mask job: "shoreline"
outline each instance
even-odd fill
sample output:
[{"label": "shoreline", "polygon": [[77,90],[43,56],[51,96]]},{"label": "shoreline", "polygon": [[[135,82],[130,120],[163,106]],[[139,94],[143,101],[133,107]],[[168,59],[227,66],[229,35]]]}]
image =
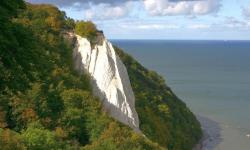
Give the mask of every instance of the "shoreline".
[{"label": "shoreline", "polygon": [[203,132],[203,136],[200,141],[199,143],[194,146],[193,150],[214,150],[218,144],[220,144],[222,142],[221,131],[222,130],[218,122],[215,121],[209,118],[203,116],[197,115],[196,116],[201,125],[202,130]]}]

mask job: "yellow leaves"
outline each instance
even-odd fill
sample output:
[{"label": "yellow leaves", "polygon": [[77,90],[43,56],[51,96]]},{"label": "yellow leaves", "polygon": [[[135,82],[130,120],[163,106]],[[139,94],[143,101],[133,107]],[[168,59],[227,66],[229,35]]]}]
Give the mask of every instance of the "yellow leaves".
[{"label": "yellow leaves", "polygon": [[[147,117],[147,118],[151,118],[147,121],[150,121],[150,129],[153,129],[154,132],[153,133],[149,133],[151,134],[149,138],[154,141],[156,141],[161,145],[165,146],[167,142],[168,144],[169,132],[168,125],[166,123],[162,118],[160,115],[155,115],[154,111],[152,107],[145,107],[145,111],[144,112]],[[142,123],[142,128],[144,128],[144,126]],[[164,108],[166,107],[164,106],[162,107]],[[161,107],[163,106],[159,106]],[[146,126],[147,128],[147,125]]]},{"label": "yellow leaves", "polygon": [[41,91],[42,86],[41,83],[37,82],[35,84],[34,82],[31,86],[31,89],[27,91],[27,95],[28,99],[31,99],[31,101],[37,97]]},{"label": "yellow leaves", "polygon": [[8,129],[1,131],[0,134],[0,149],[7,150],[25,150],[26,148],[22,142],[19,136],[15,133]]},{"label": "yellow leaves", "polygon": [[52,120],[50,117],[46,117],[43,119],[41,119],[42,124],[47,125],[51,124]]},{"label": "yellow leaves", "polygon": [[[56,37],[52,34],[50,33],[49,33],[45,36],[47,37],[43,39],[45,42],[51,46],[56,47],[57,41]],[[58,59],[58,58],[57,57],[57,59]]]},{"label": "yellow leaves", "polygon": [[96,24],[94,24],[90,21],[85,21],[87,22],[81,21],[79,22],[77,22],[76,25],[75,29],[76,33],[83,37],[85,37],[92,41],[95,37],[97,33],[97,29],[95,25]]},{"label": "yellow leaves", "polygon": [[23,110],[21,117],[24,122],[30,122],[36,120],[37,116],[36,112],[31,108],[27,108]]},{"label": "yellow leaves", "polygon": [[153,95],[152,98],[153,101],[156,102],[161,102],[163,98],[161,95]]},{"label": "yellow leaves", "polygon": [[16,19],[15,17],[12,21],[12,22],[19,23],[20,23],[25,26],[29,26],[31,22],[30,21],[28,18]]},{"label": "yellow leaves", "polygon": [[61,75],[63,72],[62,68],[57,68],[53,70],[52,73],[52,77],[56,77]]},{"label": "yellow leaves", "polygon": [[[160,147],[157,143],[153,143],[153,142],[149,140],[141,134],[136,133],[131,129],[125,126],[124,126],[117,122],[114,121],[110,123],[106,130],[105,129],[101,136],[101,137],[89,146],[88,145],[87,149],[99,149],[99,145],[103,145],[102,149],[111,149],[115,147],[115,149],[128,150],[164,150],[164,148]],[[108,143],[110,145],[105,145]]]},{"label": "yellow leaves", "polygon": [[59,20],[59,19],[53,16],[48,16],[50,17],[46,18],[46,23],[52,28],[57,31],[59,31],[62,26],[62,24]]},{"label": "yellow leaves", "polygon": [[170,94],[168,95],[173,96],[173,93],[169,90],[168,89],[167,94]]},{"label": "yellow leaves", "polygon": [[138,134],[133,133],[131,137],[132,142],[133,141],[137,141],[141,139],[142,137]]},{"label": "yellow leaves", "polygon": [[68,136],[66,132],[60,127],[56,127],[55,131],[55,135],[60,138],[64,139]]},{"label": "yellow leaves", "polygon": [[165,114],[169,114],[169,110],[170,112],[168,105],[164,104],[160,104],[159,106],[158,104],[158,110],[163,113]]},{"label": "yellow leaves", "polygon": [[4,128],[7,127],[6,116],[6,112],[3,110],[2,109],[0,105],[0,128]]}]

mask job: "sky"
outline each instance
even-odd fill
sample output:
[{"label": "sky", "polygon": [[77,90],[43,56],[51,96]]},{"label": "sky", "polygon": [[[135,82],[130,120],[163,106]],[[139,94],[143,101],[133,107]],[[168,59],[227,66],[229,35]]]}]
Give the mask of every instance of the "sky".
[{"label": "sky", "polygon": [[250,40],[250,0],[26,0],[27,2],[34,3],[49,3],[57,6],[62,10],[66,12],[67,16],[77,20],[91,20],[97,25],[98,29],[103,30],[107,38],[112,39],[170,39],[177,40],[175,39],[184,40]]}]

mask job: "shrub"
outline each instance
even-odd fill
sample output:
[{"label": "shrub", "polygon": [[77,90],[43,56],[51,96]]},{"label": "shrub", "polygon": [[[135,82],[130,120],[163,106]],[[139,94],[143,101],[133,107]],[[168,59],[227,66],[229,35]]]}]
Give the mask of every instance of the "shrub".
[{"label": "shrub", "polygon": [[94,24],[90,21],[78,21],[77,23],[76,21],[75,31],[77,34],[83,37],[86,37],[88,40],[93,41],[95,39],[97,31],[97,29],[95,25],[96,24]]}]

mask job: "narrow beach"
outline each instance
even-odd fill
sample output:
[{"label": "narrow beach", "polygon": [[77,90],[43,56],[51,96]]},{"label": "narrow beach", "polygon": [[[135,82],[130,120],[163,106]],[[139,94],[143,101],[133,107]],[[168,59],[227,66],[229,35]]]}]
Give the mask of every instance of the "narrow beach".
[{"label": "narrow beach", "polygon": [[221,128],[219,124],[213,120],[209,119],[209,118],[197,115],[197,118],[200,122],[202,127],[203,133],[203,137],[199,143],[192,149],[195,150],[214,150],[219,143],[222,142],[221,132]]}]

